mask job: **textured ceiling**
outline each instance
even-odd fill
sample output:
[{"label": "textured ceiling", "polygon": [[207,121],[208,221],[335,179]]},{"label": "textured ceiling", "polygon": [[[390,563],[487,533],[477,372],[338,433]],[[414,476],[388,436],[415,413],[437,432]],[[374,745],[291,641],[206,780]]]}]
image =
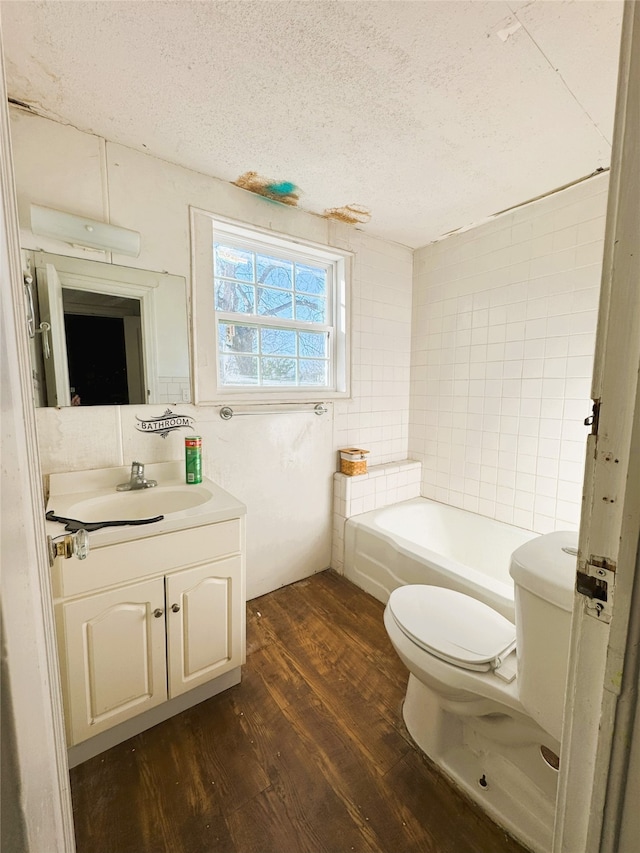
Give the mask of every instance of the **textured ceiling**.
[{"label": "textured ceiling", "polygon": [[203,2],[2,2],[1,11],[9,96],[30,104],[40,113],[197,171],[231,181],[250,169],[273,179],[292,181],[302,190],[300,207],[313,212],[351,203],[367,206],[373,214],[365,231],[415,247],[609,165],[622,6],[618,0],[532,0],[376,1],[363,0],[210,0]]}]

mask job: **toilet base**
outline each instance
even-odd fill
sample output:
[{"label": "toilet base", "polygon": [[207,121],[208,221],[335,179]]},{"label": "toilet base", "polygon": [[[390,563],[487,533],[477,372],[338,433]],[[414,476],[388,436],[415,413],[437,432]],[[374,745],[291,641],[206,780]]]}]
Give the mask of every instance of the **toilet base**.
[{"label": "toilet base", "polygon": [[476,802],[500,825],[536,853],[547,853],[551,850],[558,774],[544,759],[540,750],[542,745],[559,754],[559,745],[537,725],[526,717],[508,712],[475,717],[456,714],[442,707],[440,697],[411,674],[403,707],[403,715],[408,731],[421,750],[459,787]]}]

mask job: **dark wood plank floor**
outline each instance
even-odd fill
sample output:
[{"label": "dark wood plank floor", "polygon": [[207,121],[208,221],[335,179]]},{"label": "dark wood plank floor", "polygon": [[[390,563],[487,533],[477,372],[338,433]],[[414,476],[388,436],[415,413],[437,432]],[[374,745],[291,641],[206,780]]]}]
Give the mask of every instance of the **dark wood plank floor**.
[{"label": "dark wood plank floor", "polygon": [[382,605],[335,573],[327,571],[248,603],[248,657],[241,684],[72,769],[71,776],[78,853],[396,853],[520,853],[525,851],[446,781],[412,743],[400,716],[407,674],[390,645],[382,623]]}]

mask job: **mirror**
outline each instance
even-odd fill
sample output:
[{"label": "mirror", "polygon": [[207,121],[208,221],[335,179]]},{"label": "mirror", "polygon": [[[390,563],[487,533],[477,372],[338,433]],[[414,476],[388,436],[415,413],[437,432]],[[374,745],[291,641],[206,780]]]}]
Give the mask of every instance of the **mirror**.
[{"label": "mirror", "polygon": [[35,404],[39,406],[72,406],[191,402],[186,282],[183,277],[35,251],[25,251],[25,295],[27,310]]}]

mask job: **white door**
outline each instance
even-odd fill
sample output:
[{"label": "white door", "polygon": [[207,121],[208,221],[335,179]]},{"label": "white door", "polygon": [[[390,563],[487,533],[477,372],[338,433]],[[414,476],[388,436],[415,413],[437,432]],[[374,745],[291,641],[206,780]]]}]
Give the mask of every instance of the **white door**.
[{"label": "white door", "polygon": [[587,594],[576,594],[554,847],[556,853],[635,853],[637,846],[626,851],[618,846],[626,787],[630,786],[628,748],[631,737],[638,679],[638,645],[640,638],[640,608],[631,606],[640,581],[636,567],[640,530],[640,391],[638,384],[640,361],[640,166],[638,142],[640,127],[640,4],[625,3],[618,94],[592,397],[600,407],[588,445],[578,563],[578,584]]},{"label": "white door", "polygon": [[67,714],[69,745],[75,745],[167,700],[165,637],[164,586],[162,578],[157,578],[57,605],[60,610],[61,648],[60,655],[66,682]]},{"label": "white door", "polygon": [[47,393],[47,406],[69,406],[71,401],[66,341],[61,283],[55,267],[50,263],[43,268],[36,271],[41,330],[44,322],[50,329],[42,331],[42,341]]},{"label": "white door", "polygon": [[167,651],[169,674],[169,696],[173,698],[242,664],[241,622],[239,615],[244,604],[240,599],[241,557],[237,556],[173,574],[166,578],[167,624]]}]

